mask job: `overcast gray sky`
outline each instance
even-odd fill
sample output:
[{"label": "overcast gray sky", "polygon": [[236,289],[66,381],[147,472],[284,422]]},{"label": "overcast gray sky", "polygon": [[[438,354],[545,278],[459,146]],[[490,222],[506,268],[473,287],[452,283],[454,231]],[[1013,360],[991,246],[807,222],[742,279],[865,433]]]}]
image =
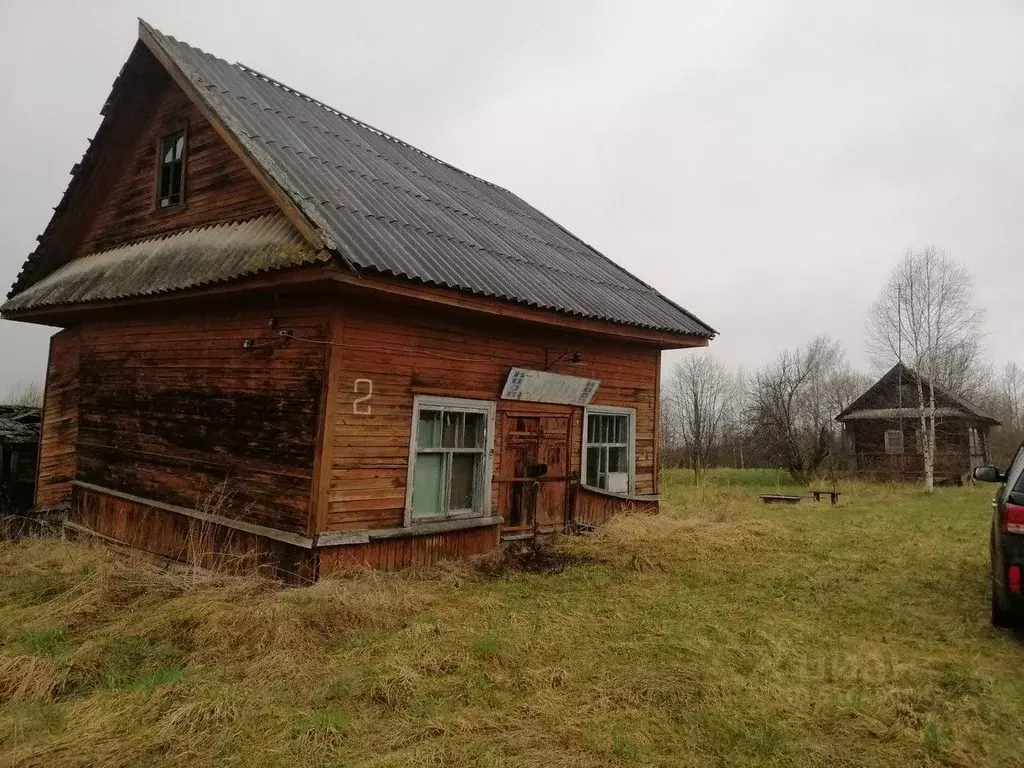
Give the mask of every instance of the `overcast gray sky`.
[{"label": "overcast gray sky", "polygon": [[[69,172],[99,124],[99,110],[137,35],[136,15],[167,33],[230,61],[241,61],[482,177],[507,187],[719,330],[712,347],[728,362],[753,367],[823,331],[841,340],[855,365],[868,367],[862,341],[867,309],[896,259],[908,246],[934,243],[971,268],[988,315],[988,344],[995,360],[1024,362],[1024,4],[1015,0],[837,2],[768,0],[741,2],[454,2],[300,2],[173,2],[0,0],[0,179],[0,282],[6,292],[67,184]],[[0,396],[20,380],[43,378],[49,329],[0,321]]]}]

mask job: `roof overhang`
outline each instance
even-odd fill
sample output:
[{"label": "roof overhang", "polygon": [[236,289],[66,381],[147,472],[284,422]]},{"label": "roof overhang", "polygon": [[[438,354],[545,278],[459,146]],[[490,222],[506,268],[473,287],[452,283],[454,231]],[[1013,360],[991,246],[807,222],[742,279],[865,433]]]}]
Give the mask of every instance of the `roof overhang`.
[{"label": "roof overhang", "polygon": [[15,318],[30,312],[54,313],[70,306],[166,294],[291,267],[328,262],[331,258],[327,251],[313,251],[281,214],[271,214],[247,221],[186,230],[168,236],[143,241],[74,259],[7,301],[0,309],[4,317]]},{"label": "roof overhang", "polygon": [[[921,412],[919,408],[911,407],[900,407],[896,408],[872,409],[862,409],[848,412],[837,417],[837,421],[843,423],[859,421],[870,421],[908,419],[920,418]],[[999,425],[999,421],[991,417],[981,416],[953,407],[935,407],[934,414],[936,418],[958,419],[970,422],[979,422],[994,425]]]},{"label": "roof overhang", "polygon": [[220,301],[242,297],[299,292],[304,296],[315,290],[322,296],[384,298],[407,304],[473,314],[663,349],[677,349],[708,346],[707,338],[594,320],[454,290],[414,284],[399,279],[352,273],[331,259],[279,269],[221,281],[210,280],[182,290],[167,290],[120,298],[98,298],[88,301],[14,309],[4,305],[0,309],[5,319],[59,326],[70,326],[96,316],[174,305]]},{"label": "roof overhang", "polygon": [[[911,407],[901,407],[903,408],[867,409],[853,411],[838,418],[841,422],[851,421],[876,420],[915,418],[920,416],[920,409]],[[945,418],[952,417],[970,420],[971,416],[957,409],[946,407],[936,407],[935,416],[939,418]]]}]

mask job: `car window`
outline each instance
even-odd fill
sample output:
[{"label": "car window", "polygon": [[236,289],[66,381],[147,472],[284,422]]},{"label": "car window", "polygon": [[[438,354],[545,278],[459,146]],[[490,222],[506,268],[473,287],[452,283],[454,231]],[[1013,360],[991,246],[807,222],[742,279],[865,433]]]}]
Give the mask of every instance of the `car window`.
[{"label": "car window", "polygon": [[1011,493],[1020,493],[1024,492],[1024,446],[1021,446],[1006,473],[1006,481],[1004,491],[1003,501],[1007,500]]}]

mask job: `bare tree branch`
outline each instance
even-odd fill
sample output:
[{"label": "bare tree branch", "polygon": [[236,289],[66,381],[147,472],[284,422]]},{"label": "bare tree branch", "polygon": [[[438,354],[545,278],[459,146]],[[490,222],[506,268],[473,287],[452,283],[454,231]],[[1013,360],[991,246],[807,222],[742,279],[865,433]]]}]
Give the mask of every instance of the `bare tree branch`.
[{"label": "bare tree branch", "polygon": [[44,394],[42,386],[37,382],[32,381],[12,388],[4,399],[3,404],[36,407],[42,407]]},{"label": "bare tree branch", "polygon": [[819,336],[803,348],[782,351],[772,364],[757,372],[751,385],[749,418],[751,431],[763,453],[789,470],[796,481],[807,482],[832,451],[837,430],[835,403],[848,397],[850,373],[840,345],[826,336]]}]

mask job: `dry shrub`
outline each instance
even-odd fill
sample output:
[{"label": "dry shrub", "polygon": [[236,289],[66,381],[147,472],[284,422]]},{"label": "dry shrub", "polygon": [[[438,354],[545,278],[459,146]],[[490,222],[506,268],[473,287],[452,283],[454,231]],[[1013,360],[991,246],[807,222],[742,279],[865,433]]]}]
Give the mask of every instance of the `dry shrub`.
[{"label": "dry shrub", "polygon": [[[184,577],[204,582],[213,574],[220,576],[276,578],[278,574],[275,567],[266,555],[252,549],[252,537],[235,529],[218,525],[206,519],[194,518],[188,520],[188,528],[183,547],[174,558],[183,564],[181,571]],[[239,506],[236,500],[236,489],[225,479],[199,500],[195,510],[201,514],[244,521],[251,519],[251,509],[247,506]]]},{"label": "dry shrub", "polygon": [[406,707],[416,692],[418,684],[422,677],[411,665],[398,660],[391,659],[383,668],[376,668],[360,679],[356,686],[356,693],[365,702],[374,704],[390,712],[398,712]]},{"label": "dry shrub", "polygon": [[495,577],[515,572],[550,574],[559,574],[571,565],[583,565],[597,561],[581,552],[571,552],[552,543],[537,544],[531,543],[511,543],[473,561],[477,572],[487,577]]},{"label": "dry shrub", "polygon": [[[327,650],[346,634],[367,629],[392,630],[403,627],[410,617],[428,608],[438,600],[437,592],[428,585],[400,575],[367,571],[353,574],[348,578],[323,581],[309,587],[243,594],[238,589],[207,590],[201,601],[190,599],[177,601],[181,607],[199,620],[194,631],[195,655],[202,660],[215,660],[219,654],[227,653],[268,663],[277,655],[294,657]],[[247,606],[244,611],[237,610],[240,604]]]},{"label": "dry shrub", "polygon": [[189,691],[187,696],[169,705],[159,720],[158,729],[167,738],[178,738],[182,735],[198,734],[224,729],[239,721],[247,706],[240,691],[234,688],[209,686],[203,689]]},{"label": "dry shrub", "polygon": [[301,713],[292,729],[292,738],[302,750],[312,752],[316,754],[335,754],[343,743],[347,732],[350,726],[349,719],[342,714],[326,710]]},{"label": "dry shrub", "polygon": [[[228,657],[255,671],[287,672],[306,677],[346,635],[366,630],[393,631],[405,627],[411,617],[433,607],[448,584],[466,580],[468,570],[449,566],[398,575],[362,569],[303,588],[285,588],[279,583],[264,578],[230,576],[161,562],[145,555],[82,543],[26,542],[0,553],[0,571],[16,561],[39,578],[32,588],[44,597],[4,610],[3,623],[9,626],[64,626],[75,639],[75,649],[62,660],[62,686],[85,689],[110,676],[110,637],[135,638],[153,647],[172,645],[181,651],[183,666],[218,665]],[[6,685],[13,690],[52,690],[56,682],[29,684],[20,677]],[[30,661],[37,674],[48,669],[47,662]]]},{"label": "dry shrub", "polygon": [[61,675],[54,662],[49,659],[32,655],[0,656],[0,702],[21,701],[29,699],[51,699],[61,684]]}]

